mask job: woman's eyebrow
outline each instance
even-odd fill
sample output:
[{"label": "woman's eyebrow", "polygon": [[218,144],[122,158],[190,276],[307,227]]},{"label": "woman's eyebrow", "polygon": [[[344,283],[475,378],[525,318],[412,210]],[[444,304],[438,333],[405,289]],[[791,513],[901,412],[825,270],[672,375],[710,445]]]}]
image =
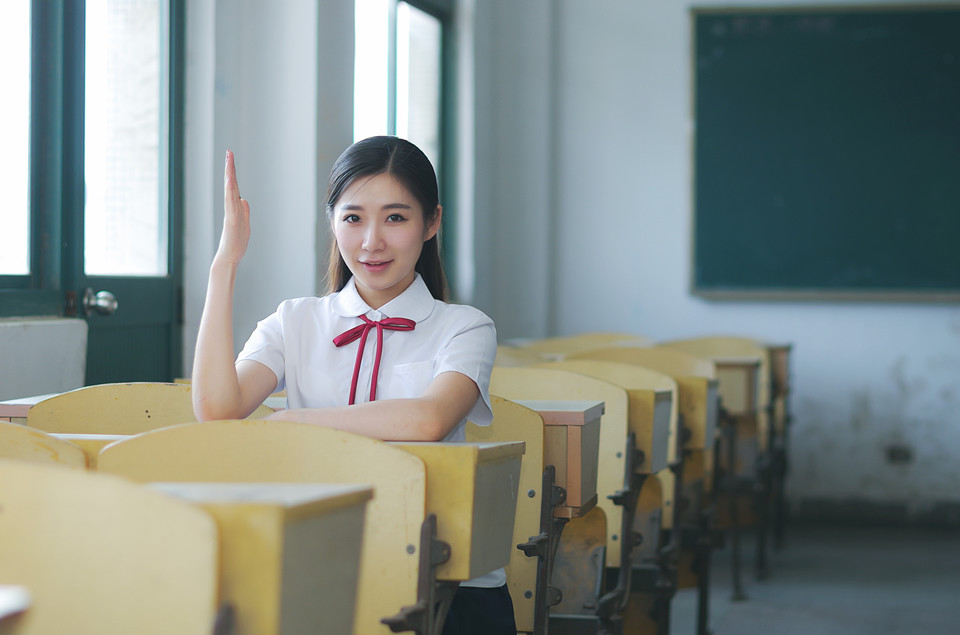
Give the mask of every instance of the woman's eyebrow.
[{"label": "woman's eyebrow", "polygon": [[[408,210],[413,208],[410,205],[399,202],[394,203],[390,203],[382,206],[381,209],[403,209]],[[362,205],[356,204],[346,204],[341,207],[341,209],[349,211],[361,211],[365,209]]]}]

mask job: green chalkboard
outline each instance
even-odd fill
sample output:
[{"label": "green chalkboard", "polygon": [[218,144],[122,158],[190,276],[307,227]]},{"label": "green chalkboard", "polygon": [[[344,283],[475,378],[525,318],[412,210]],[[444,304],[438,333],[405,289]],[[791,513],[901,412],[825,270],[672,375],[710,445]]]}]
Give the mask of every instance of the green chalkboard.
[{"label": "green chalkboard", "polygon": [[694,62],[695,157],[693,291],[708,296],[825,294],[960,299],[960,8],[897,9],[693,11],[695,47]]}]

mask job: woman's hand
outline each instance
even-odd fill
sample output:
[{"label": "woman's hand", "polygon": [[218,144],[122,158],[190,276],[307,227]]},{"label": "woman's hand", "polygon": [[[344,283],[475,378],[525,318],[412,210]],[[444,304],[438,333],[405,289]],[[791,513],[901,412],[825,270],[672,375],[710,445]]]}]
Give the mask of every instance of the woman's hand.
[{"label": "woman's hand", "polygon": [[250,210],[249,203],[240,196],[233,153],[228,150],[226,156],[224,179],[224,216],[223,229],[219,246],[215,259],[233,264],[239,263],[246,251],[250,235]]}]

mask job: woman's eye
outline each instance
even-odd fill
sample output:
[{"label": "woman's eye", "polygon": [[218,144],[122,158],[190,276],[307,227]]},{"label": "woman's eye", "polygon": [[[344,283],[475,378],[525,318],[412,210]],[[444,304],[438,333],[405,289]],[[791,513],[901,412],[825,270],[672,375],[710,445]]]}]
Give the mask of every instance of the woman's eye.
[{"label": "woman's eye", "polygon": [[406,220],[405,217],[400,214],[395,213],[390,215],[387,220],[394,223],[401,222],[405,220]]},{"label": "woman's eye", "polygon": [[358,215],[354,214],[348,214],[344,216],[343,221],[347,223],[355,223],[360,221],[360,219]]}]

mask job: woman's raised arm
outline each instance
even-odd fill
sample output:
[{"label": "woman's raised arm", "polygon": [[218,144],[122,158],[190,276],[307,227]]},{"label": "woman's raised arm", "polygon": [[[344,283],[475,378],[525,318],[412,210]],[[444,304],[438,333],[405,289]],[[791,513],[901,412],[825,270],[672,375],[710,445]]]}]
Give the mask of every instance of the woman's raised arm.
[{"label": "woman's raised arm", "polygon": [[199,420],[238,418],[247,417],[276,386],[276,377],[267,367],[251,362],[243,365],[240,374],[234,364],[233,335],[233,298],[237,268],[246,251],[250,236],[250,204],[240,196],[233,153],[228,151],[226,155],[224,177],[224,221],[220,243],[211,265],[205,302],[199,329],[192,374],[194,413]]}]

